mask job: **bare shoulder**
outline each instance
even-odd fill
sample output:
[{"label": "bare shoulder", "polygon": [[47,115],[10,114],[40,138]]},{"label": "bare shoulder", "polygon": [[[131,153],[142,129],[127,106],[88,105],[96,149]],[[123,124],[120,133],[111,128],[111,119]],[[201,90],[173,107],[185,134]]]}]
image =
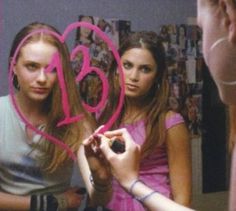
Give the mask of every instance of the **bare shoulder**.
[{"label": "bare shoulder", "polygon": [[180,114],[172,110],[169,110],[166,114],[165,119],[169,119],[176,116],[176,115],[180,115]]}]

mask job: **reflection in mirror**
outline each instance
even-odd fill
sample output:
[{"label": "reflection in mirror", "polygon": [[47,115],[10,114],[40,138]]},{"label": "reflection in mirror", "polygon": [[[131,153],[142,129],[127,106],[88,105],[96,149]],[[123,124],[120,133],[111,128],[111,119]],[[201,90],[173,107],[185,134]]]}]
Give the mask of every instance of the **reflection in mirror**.
[{"label": "reflection in mirror", "polygon": [[[202,46],[201,32],[194,22],[189,23],[190,17],[196,16],[196,1],[175,0],[169,1],[149,0],[148,5],[146,0],[114,1],[104,0],[96,2],[90,0],[86,1],[78,0],[50,2],[50,8],[46,0],[36,1],[37,0],[23,2],[0,1],[0,32],[1,36],[0,43],[0,92],[1,96],[8,94],[8,60],[7,56],[14,36],[23,26],[34,21],[40,21],[50,23],[58,28],[61,33],[69,24],[78,20],[79,16],[95,17],[94,23],[104,27],[109,35],[113,35],[112,41],[119,47],[121,40],[119,36],[138,31],[154,31],[162,37],[167,57],[168,71],[168,78],[170,87],[169,98],[169,105],[175,111],[181,113],[185,120],[191,136],[192,158],[192,168],[193,208],[200,210],[226,210],[228,198],[229,165],[226,141],[226,113],[224,105],[219,102],[216,90],[209,78],[202,56]],[[89,52],[94,55],[93,66],[97,65],[106,71],[111,64],[109,50],[104,54],[103,47],[107,50],[107,46],[100,45],[99,40],[94,34],[88,39],[84,38],[78,41],[78,31],[75,30],[68,38],[67,43],[72,49],[79,41],[88,46],[95,43]],[[95,107],[101,98],[101,82],[95,74],[87,77],[78,87],[83,101]],[[73,175],[72,185],[84,185],[76,168]],[[1,162],[12,153],[3,150],[0,139],[0,152]],[[12,168],[24,171],[17,165],[11,165]],[[4,174],[2,168],[0,168],[0,175]],[[0,190],[4,189],[4,185],[0,185]],[[113,30],[107,25],[113,25]],[[72,167],[70,163],[66,168]],[[84,34],[90,34],[84,30]],[[18,24],[14,24],[17,19]],[[79,64],[74,62],[74,66]],[[38,177],[43,175],[38,173]],[[83,210],[83,205],[79,210]],[[78,69],[78,65],[74,70]]]}]

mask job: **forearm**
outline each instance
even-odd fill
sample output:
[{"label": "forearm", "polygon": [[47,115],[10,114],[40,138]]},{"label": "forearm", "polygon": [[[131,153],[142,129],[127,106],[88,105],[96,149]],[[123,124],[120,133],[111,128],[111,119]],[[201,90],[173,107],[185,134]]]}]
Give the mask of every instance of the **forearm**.
[{"label": "forearm", "polygon": [[108,182],[106,180],[106,184],[103,185],[107,187],[107,191],[105,191],[106,188],[101,191],[96,190],[94,186],[91,182],[91,175],[94,181],[94,184],[96,184],[97,180],[95,176],[91,174],[90,168],[86,158],[84,154],[84,149],[82,146],[78,152],[78,162],[81,174],[85,184],[89,197],[89,202],[90,206],[95,206],[102,205],[102,206],[107,204],[111,198],[112,194],[112,188],[107,186]]},{"label": "forearm", "polygon": [[112,188],[110,188],[106,191],[104,192],[96,191],[93,187],[93,191],[92,191],[90,196],[89,199],[89,205],[93,207],[100,206],[106,206],[109,201],[110,201],[112,194]]},{"label": "forearm", "polygon": [[130,187],[132,184],[129,185],[124,188],[129,192],[136,198],[140,199],[145,207],[147,207],[149,211],[154,211],[158,210],[163,211],[169,210],[167,211],[193,211],[192,209],[188,208],[176,203],[170,199],[164,196],[159,193],[154,191],[143,183],[141,182],[137,182],[130,191]]},{"label": "forearm", "polygon": [[25,211],[30,209],[30,196],[18,196],[5,193],[1,192],[0,193],[0,210],[4,210],[19,211]]},{"label": "forearm", "polygon": [[106,181],[107,182],[103,184],[100,182],[96,181],[96,177],[94,175],[93,176],[89,170],[87,174],[86,174],[84,179],[85,181],[86,186],[88,190],[89,196],[89,205],[93,207],[94,206],[104,206],[110,201],[112,194],[112,188],[111,183]]}]

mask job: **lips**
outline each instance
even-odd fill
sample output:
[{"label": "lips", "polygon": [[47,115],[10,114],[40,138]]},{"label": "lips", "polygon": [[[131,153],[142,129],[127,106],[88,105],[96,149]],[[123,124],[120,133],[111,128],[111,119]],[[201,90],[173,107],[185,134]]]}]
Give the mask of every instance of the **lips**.
[{"label": "lips", "polygon": [[35,87],[31,89],[33,90],[33,92],[40,94],[44,94],[48,92],[48,89],[47,88],[43,88]]},{"label": "lips", "polygon": [[138,86],[133,84],[127,83],[126,84],[126,88],[130,90],[137,90],[138,88]]}]

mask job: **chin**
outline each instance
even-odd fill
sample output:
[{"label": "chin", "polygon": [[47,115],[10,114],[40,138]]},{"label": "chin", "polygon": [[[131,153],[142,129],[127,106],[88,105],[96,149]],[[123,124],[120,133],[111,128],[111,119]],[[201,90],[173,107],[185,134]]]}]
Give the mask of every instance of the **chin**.
[{"label": "chin", "polygon": [[130,98],[136,98],[137,96],[137,94],[133,92],[127,91],[126,90],[125,96],[129,97]]},{"label": "chin", "polygon": [[49,95],[33,95],[32,97],[31,95],[31,100],[37,102],[42,102],[46,100],[48,96]]}]

